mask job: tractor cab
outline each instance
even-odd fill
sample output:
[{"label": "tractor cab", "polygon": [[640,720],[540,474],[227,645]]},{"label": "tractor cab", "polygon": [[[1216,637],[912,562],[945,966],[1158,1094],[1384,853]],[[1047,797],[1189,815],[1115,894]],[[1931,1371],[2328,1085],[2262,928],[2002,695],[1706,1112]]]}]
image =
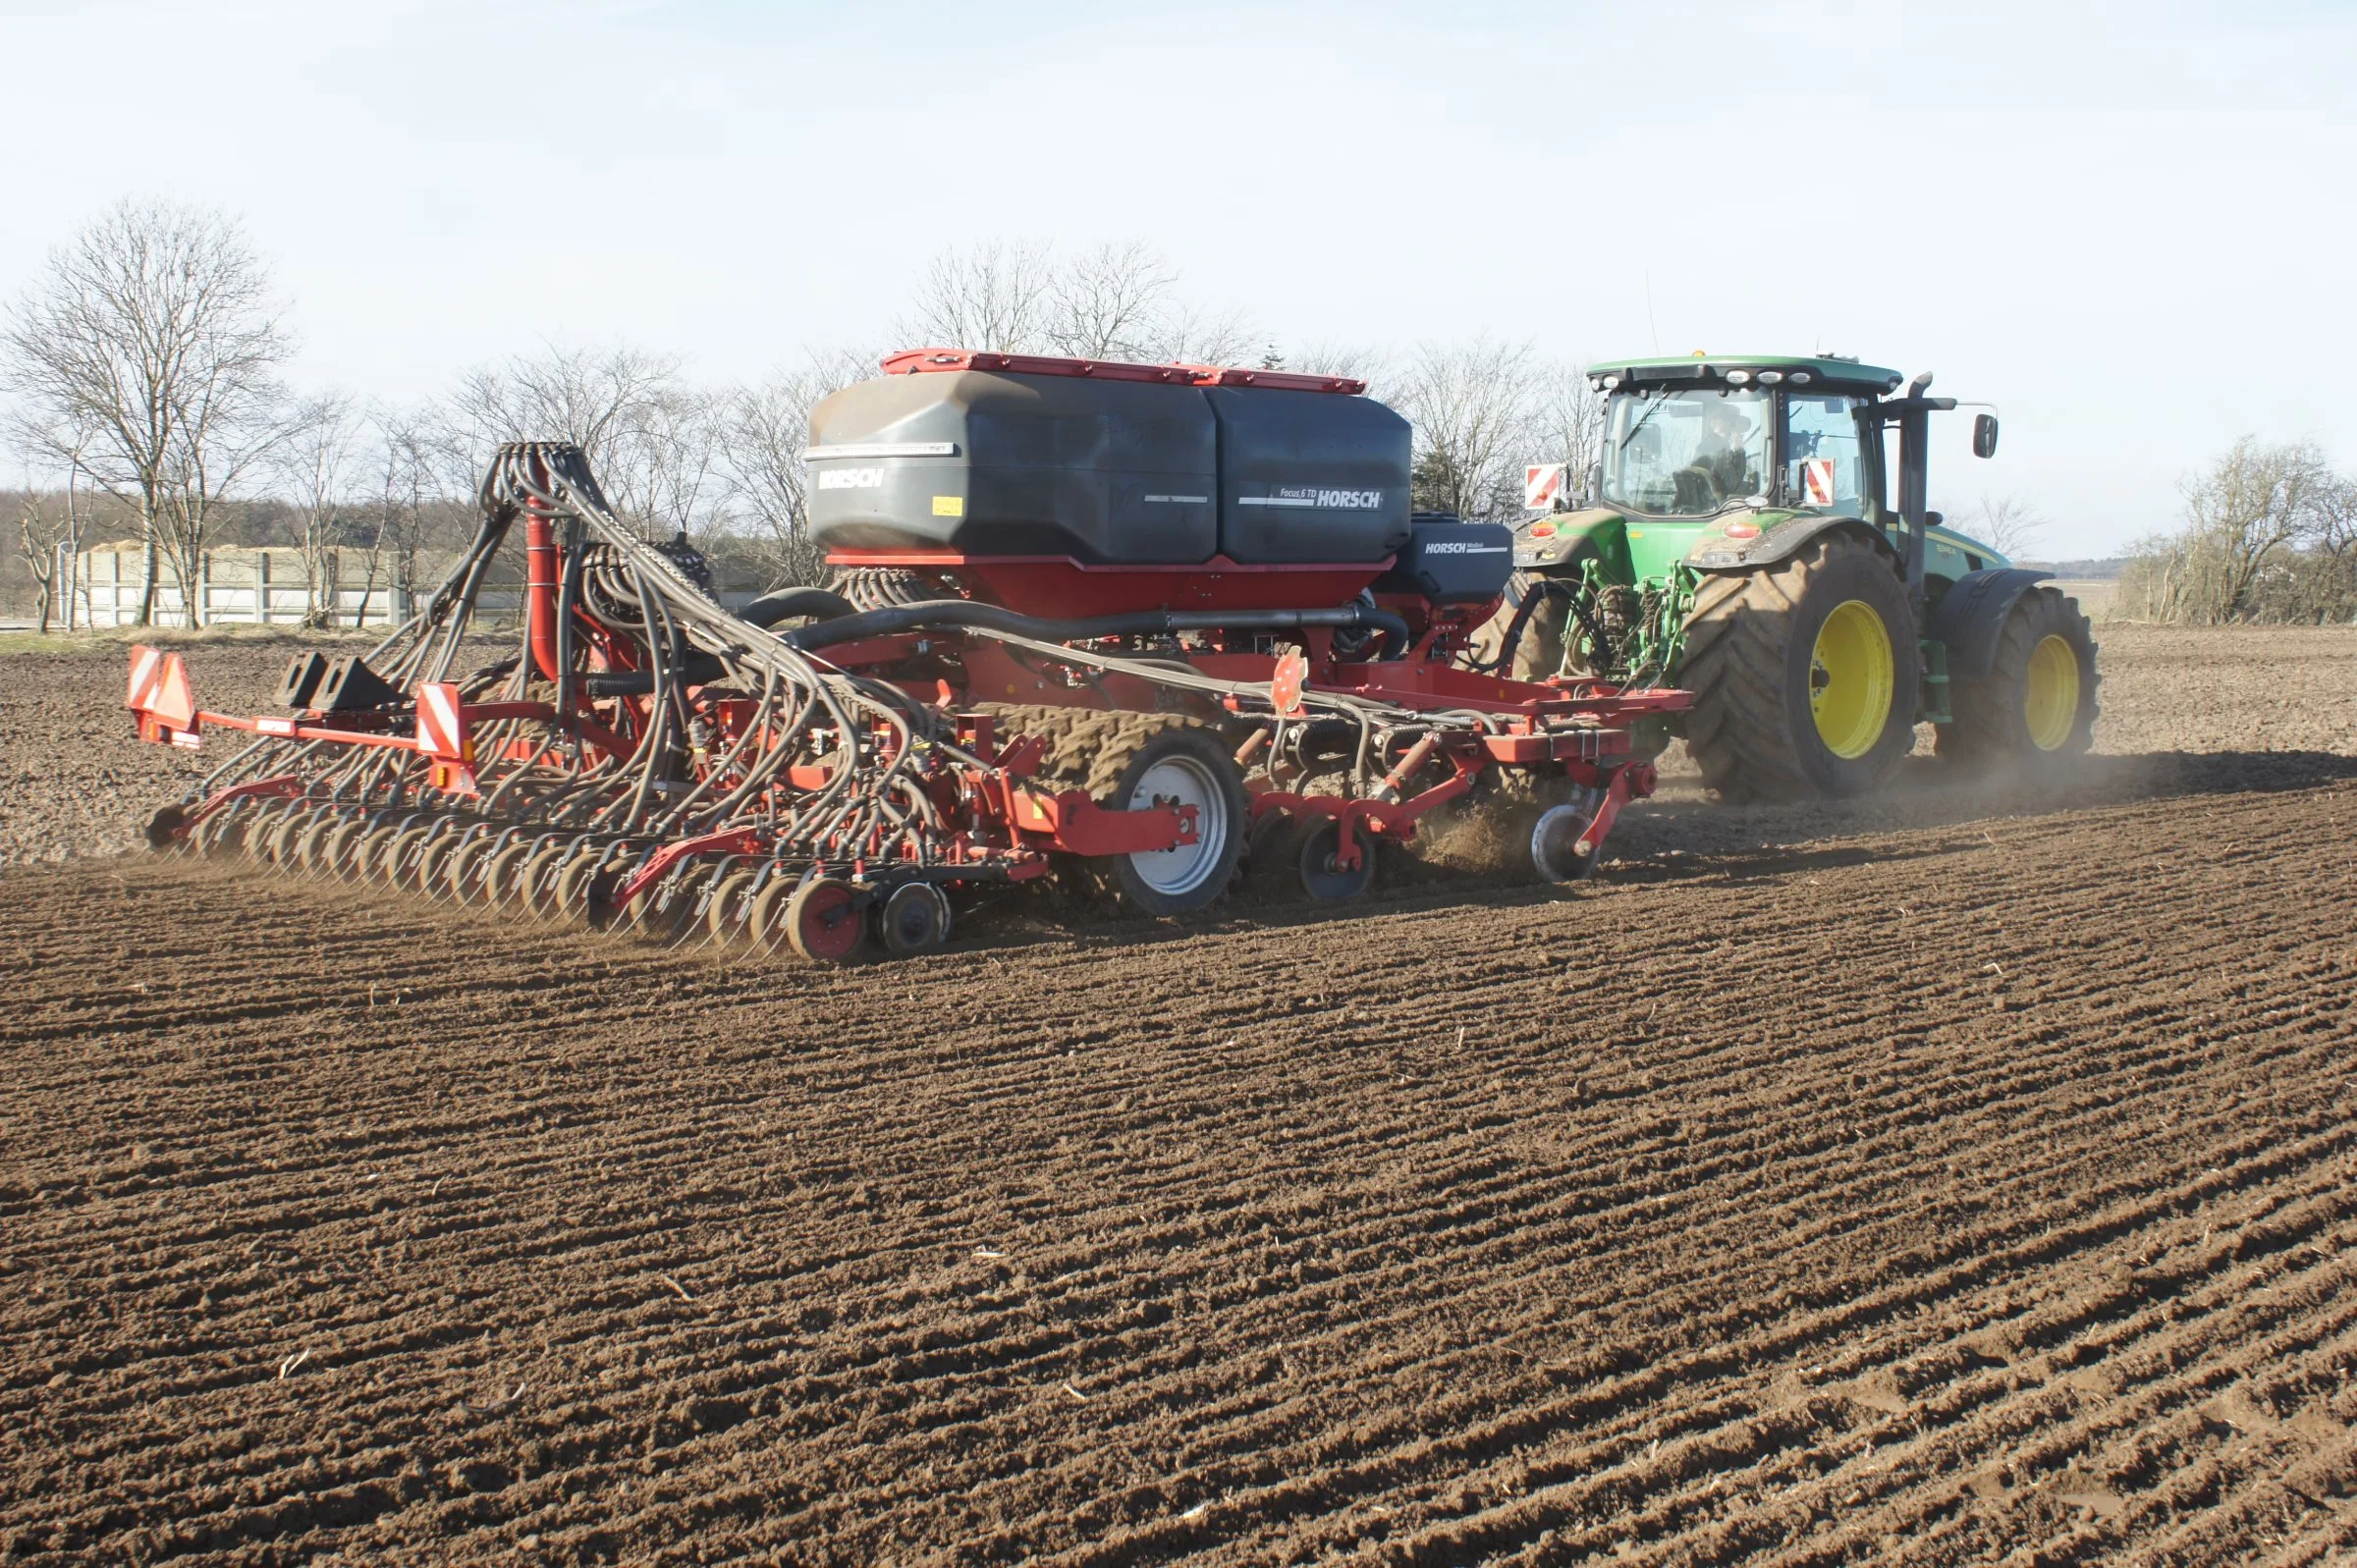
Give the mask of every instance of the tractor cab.
[{"label": "tractor cab", "polygon": [[1870,439],[1863,410],[1872,397],[1826,381],[1806,369],[1731,368],[1708,377],[1689,372],[1706,368],[1704,361],[1676,361],[1674,377],[1609,373],[1599,379],[1609,395],[1603,459],[1595,489],[1601,503],[1656,518],[1709,518],[1731,507],[1831,510],[1864,517],[1879,485],[1878,445]]},{"label": "tractor cab", "polygon": [[[1595,367],[1590,373],[1608,401],[1602,459],[1588,485],[1595,510],[1621,515],[1652,547],[1631,552],[1665,568],[1675,559],[1722,568],[1758,552],[1737,547],[1796,520],[1852,517],[1884,532],[1902,561],[1909,555],[1910,520],[1903,505],[1893,505],[1885,431],[1904,418],[1900,372],[1837,357],[1738,356],[1626,361]],[[1920,518],[1925,570],[1936,588],[1969,570],[2009,565],[2001,553],[1941,525],[1936,514]]]},{"label": "tractor cab", "polygon": [[[1804,357],[1750,355],[1612,361],[1591,367],[1592,384],[1607,396],[1601,459],[1586,477],[1584,508],[1525,518],[1517,529],[1515,567],[1526,571],[1559,572],[1592,559],[1609,582],[1667,581],[1678,572],[1743,569],[1786,555],[1837,518],[1881,534],[1914,593],[1932,602],[1969,572],[2010,567],[2003,553],[1950,528],[1924,504],[1928,412],[1954,403],[1925,398],[1896,371],[1828,354]],[[1986,457],[1995,450],[1996,420],[1984,414],[1975,425],[1975,451]]]}]

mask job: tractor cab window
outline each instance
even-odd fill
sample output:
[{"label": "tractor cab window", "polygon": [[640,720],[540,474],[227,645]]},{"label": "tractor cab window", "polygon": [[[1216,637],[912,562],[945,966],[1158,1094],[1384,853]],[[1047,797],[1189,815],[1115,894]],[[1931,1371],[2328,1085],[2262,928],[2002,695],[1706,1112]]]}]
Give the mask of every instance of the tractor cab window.
[{"label": "tractor cab window", "polygon": [[1639,388],[1618,394],[1612,401],[1605,443],[1603,501],[1654,515],[1711,515],[1728,505],[1765,493],[1773,470],[1770,454],[1771,403],[1764,392]]},{"label": "tractor cab window", "polygon": [[1786,393],[1783,460],[1784,503],[1853,516],[1866,515],[1862,498],[1866,483],[1856,399],[1840,396],[1819,396]]}]

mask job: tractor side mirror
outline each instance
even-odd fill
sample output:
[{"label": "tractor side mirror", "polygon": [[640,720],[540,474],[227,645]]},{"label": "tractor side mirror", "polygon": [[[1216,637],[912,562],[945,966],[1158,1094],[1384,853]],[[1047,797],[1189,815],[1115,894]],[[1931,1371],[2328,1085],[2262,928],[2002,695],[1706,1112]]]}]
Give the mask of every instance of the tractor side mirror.
[{"label": "tractor side mirror", "polygon": [[1602,483],[1603,464],[1599,461],[1590,465],[1586,474],[1586,490],[1583,499],[1585,505],[1592,507],[1600,504]]},{"label": "tractor side mirror", "polygon": [[1972,450],[1975,457],[1984,460],[1993,458],[1998,448],[1999,432],[1999,420],[1994,414],[1982,413],[1975,417],[1972,440]]}]

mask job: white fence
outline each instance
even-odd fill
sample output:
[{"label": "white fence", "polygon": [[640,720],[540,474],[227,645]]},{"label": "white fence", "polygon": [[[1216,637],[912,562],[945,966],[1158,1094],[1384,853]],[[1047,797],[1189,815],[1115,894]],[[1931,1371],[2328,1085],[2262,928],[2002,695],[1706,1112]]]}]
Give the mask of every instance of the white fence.
[{"label": "white fence", "polygon": [[[332,624],[341,627],[390,625],[406,621],[424,598],[382,581],[382,562],[376,581],[370,581],[365,555],[339,551],[335,586],[316,596],[333,604],[315,604],[301,551],[289,548],[219,549],[204,553],[195,592],[202,624],[270,624],[298,626],[312,622],[314,611],[333,609]],[[136,541],[95,547],[66,561],[60,579],[71,576],[76,619],[95,627],[137,624],[146,586],[143,550]],[[188,596],[171,562],[159,560],[152,624],[185,627],[189,622]],[[500,616],[516,610],[518,590],[486,588],[477,598],[478,613]],[[419,577],[428,584],[438,581],[451,562],[440,556],[419,564]]]}]

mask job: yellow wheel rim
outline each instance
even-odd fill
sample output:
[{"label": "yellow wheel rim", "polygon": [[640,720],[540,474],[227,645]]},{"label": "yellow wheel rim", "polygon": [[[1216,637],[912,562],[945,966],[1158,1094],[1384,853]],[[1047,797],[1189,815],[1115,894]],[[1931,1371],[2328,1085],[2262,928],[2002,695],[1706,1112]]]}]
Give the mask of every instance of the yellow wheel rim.
[{"label": "yellow wheel rim", "polygon": [[1865,602],[1851,599],[1836,607],[1819,629],[1812,653],[1810,670],[1812,713],[1820,740],[1837,757],[1853,760],[1870,752],[1882,736],[1890,717],[1895,685],[1895,672],[1890,636],[1879,614]]},{"label": "yellow wheel rim", "polygon": [[2025,715],[2030,739],[2039,750],[2052,752],[2067,742],[2075,727],[2080,696],[2080,671],[2076,653],[2066,638],[2056,633],[2041,640],[2033,650],[2028,665],[2024,698]]}]

